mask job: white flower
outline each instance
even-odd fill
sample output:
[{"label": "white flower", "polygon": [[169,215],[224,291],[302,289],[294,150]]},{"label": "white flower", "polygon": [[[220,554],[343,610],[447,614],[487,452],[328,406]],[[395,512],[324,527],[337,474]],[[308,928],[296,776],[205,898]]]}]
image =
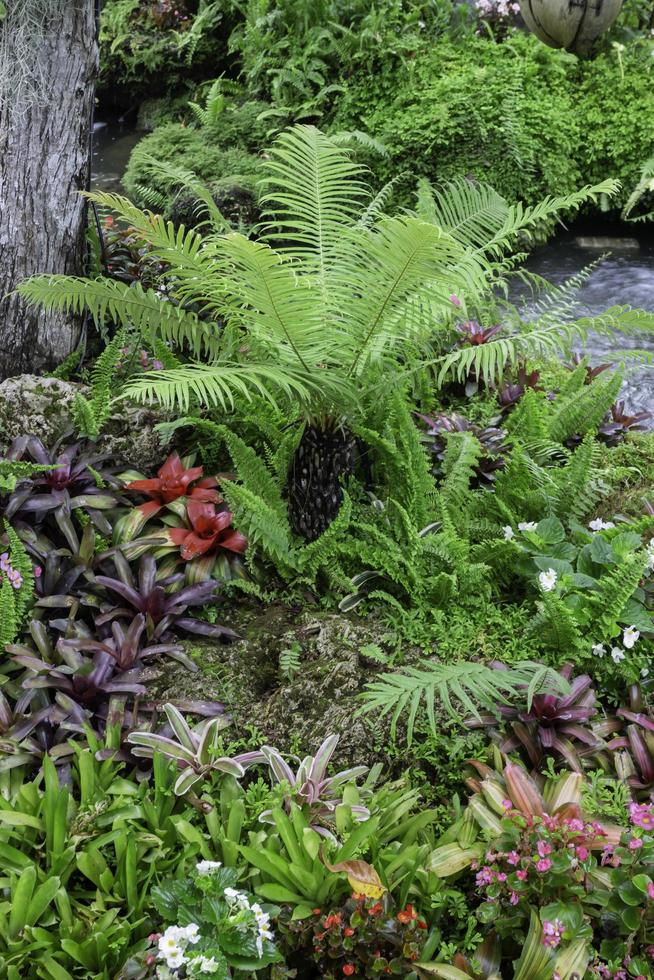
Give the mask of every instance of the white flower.
[{"label": "white flower", "polygon": [[626,655],[619,647],[614,647],[611,651],[611,656],[614,662],[617,664],[624,660]]},{"label": "white flower", "polygon": [[605,648],[603,644],[597,643],[592,646],[592,654],[598,657],[601,658],[605,655]]},{"label": "white flower", "polygon": [[518,530],[522,532],[527,531],[535,531],[537,527],[537,522],[520,522],[518,525]]},{"label": "white flower", "polygon": [[615,526],[614,522],[610,521],[605,522],[600,518],[596,518],[589,522],[589,528],[594,531],[600,531],[614,528]]},{"label": "white flower", "polygon": [[211,974],[217,972],[219,965],[218,961],[213,957],[204,957],[204,956],[194,961],[194,965],[197,964],[202,972]]},{"label": "white flower", "polygon": [[505,540],[509,540],[514,539],[515,533],[510,525],[508,525],[503,527],[503,534]]},{"label": "white flower", "polygon": [[640,674],[641,678],[646,678],[649,674],[649,669],[647,668],[642,668]]},{"label": "white flower", "polygon": [[208,875],[222,867],[221,862],[206,860],[196,863],[196,871],[201,875]]},{"label": "white flower", "polygon": [[200,939],[199,932],[199,925],[192,923],[182,929],[183,939],[195,945]]},{"label": "white flower", "polygon": [[629,626],[623,630],[623,645],[628,649],[632,649],[640,636],[640,632],[633,626]]},{"label": "white flower", "polygon": [[538,577],[539,584],[543,592],[550,592],[555,588],[557,580],[557,574],[555,570],[550,567],[548,570],[540,573]]},{"label": "white flower", "polygon": [[648,554],[646,564],[646,571],[654,571],[654,550],[648,549]]},{"label": "white flower", "polygon": [[175,970],[180,968],[187,962],[187,958],[184,956],[183,952],[180,948],[175,954],[171,954],[167,957],[166,962],[167,965],[170,969]]},{"label": "white flower", "polygon": [[169,926],[160,937],[158,943],[158,947],[161,953],[165,955],[168,950],[174,950],[178,947],[183,936],[183,930],[177,926]]},{"label": "white flower", "polygon": [[241,893],[235,889],[227,886],[224,890],[224,896],[229,900],[235,900]]}]

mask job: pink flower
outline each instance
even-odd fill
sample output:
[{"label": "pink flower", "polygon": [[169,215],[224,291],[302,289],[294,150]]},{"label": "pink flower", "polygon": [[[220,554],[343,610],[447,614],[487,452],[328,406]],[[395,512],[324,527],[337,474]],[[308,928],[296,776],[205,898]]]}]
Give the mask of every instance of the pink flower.
[{"label": "pink flower", "polygon": [[536,862],[536,866],[537,870],[541,873],[546,873],[552,866],[552,861],[548,858],[543,858]]},{"label": "pink flower", "polygon": [[519,870],[515,873],[518,879],[523,881],[527,879],[528,875],[528,874],[527,870]]},{"label": "pink flower", "polygon": [[506,859],[509,864],[513,866],[519,864],[520,858],[519,854],[515,850],[510,852],[506,855]]},{"label": "pink flower", "polygon": [[629,849],[636,850],[642,847],[642,839],[638,838],[633,838],[629,843]]},{"label": "pink flower", "polygon": [[537,852],[541,858],[545,857],[552,852],[552,846],[548,843],[544,841],[539,841],[537,845]]},{"label": "pink flower", "polygon": [[584,829],[584,825],[583,821],[577,818],[571,818],[565,822],[569,830],[573,832],[582,832]]},{"label": "pink flower", "polygon": [[589,850],[584,846],[578,846],[576,849],[576,854],[579,860],[582,861],[586,861],[589,855]]},{"label": "pink flower", "polygon": [[644,829],[650,829],[654,828],[654,817],[651,804],[642,804],[632,803],[630,806],[630,817],[631,823]]},{"label": "pink flower", "polygon": [[649,882],[647,886],[647,891],[648,897],[651,901],[652,900],[654,899],[654,883],[650,882]]},{"label": "pink flower", "polygon": [[550,948],[554,948],[558,946],[561,940],[564,930],[564,925],[561,920],[557,919],[553,922],[546,920],[543,921],[543,945]]},{"label": "pink flower", "polygon": [[504,873],[497,873],[496,878],[497,882],[502,883],[504,883],[507,879],[507,875]]},{"label": "pink flower", "polygon": [[461,301],[457,295],[453,293],[453,294],[450,295],[449,299],[452,304],[456,307],[459,308],[463,305]]},{"label": "pink flower", "polygon": [[519,896],[517,892],[513,891],[510,894],[509,900],[511,905],[514,905],[518,904],[519,900]]},{"label": "pink flower", "polygon": [[42,570],[41,566],[35,565],[33,567],[33,573],[36,578],[39,578],[42,574]]}]

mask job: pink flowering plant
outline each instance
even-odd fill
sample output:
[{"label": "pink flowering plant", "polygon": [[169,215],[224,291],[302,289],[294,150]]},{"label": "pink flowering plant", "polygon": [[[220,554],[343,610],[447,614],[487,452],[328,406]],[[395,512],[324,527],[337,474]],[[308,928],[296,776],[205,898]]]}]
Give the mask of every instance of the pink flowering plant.
[{"label": "pink flowering plant", "polygon": [[614,831],[567,809],[557,814],[528,815],[507,802],[506,815],[502,820],[502,834],[473,866],[477,891],[483,900],[476,913],[481,922],[490,924],[502,939],[526,934],[532,909],[537,909],[542,927],[542,945],[555,951],[563,944],[586,941],[594,952],[588,975],[615,980],[652,976],[654,969],[654,803],[631,803],[629,810],[630,829],[617,838]]}]

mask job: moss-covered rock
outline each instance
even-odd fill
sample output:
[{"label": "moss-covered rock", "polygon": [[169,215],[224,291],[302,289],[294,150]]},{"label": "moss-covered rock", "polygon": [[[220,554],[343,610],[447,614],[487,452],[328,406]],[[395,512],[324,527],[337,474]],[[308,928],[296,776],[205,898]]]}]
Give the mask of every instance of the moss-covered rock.
[{"label": "moss-covered rock", "polygon": [[60,379],[28,375],[19,375],[5,380],[0,385],[0,446],[7,446],[15,437],[28,434],[38,436],[46,445],[53,442],[70,428],[72,418],[71,413],[73,401],[78,391],[83,390],[80,386]]},{"label": "moss-covered rock", "polygon": [[[73,402],[78,392],[89,396],[89,391],[84,385],[59,379],[29,375],[20,375],[6,380],[0,384],[0,448],[6,448],[15,437],[22,435],[37,435],[46,446],[50,446],[59,438],[69,433],[74,434]],[[148,473],[159,466],[171,448],[162,446],[159,434],[155,428],[162,421],[169,420],[170,416],[162,411],[135,405],[124,401],[107,422],[98,441],[98,450],[137,469]]]},{"label": "moss-covered rock", "polygon": [[[335,762],[345,764],[387,762],[385,745],[389,736],[389,721],[382,722],[370,715],[359,717],[357,711],[361,703],[358,697],[371,677],[382,667],[366,655],[365,646],[374,642],[383,648],[385,638],[378,624],[332,613],[308,612],[280,605],[241,613],[244,622],[235,624],[230,610],[229,625],[241,633],[244,640],[228,645],[205,642],[187,642],[186,646],[201,670],[195,676],[173,661],[166,662],[152,692],[157,701],[175,698],[212,698],[224,702],[232,715],[234,736],[240,737],[255,727],[263,742],[300,755],[314,752],[327,735],[337,733],[341,736]],[[290,648],[299,652],[299,667],[292,677],[285,676],[280,668],[280,654]],[[417,660],[418,652],[414,650],[405,655],[404,663]]]},{"label": "moss-covered rock", "polygon": [[256,208],[256,184],[260,176],[260,158],[244,149],[226,148],[212,130],[191,128],[177,123],[171,123],[160,127],[138,143],[132,153],[123,180],[124,186],[131,199],[140,206],[150,206],[152,202],[147,190],[154,190],[169,199],[164,211],[168,218],[193,226],[193,206],[187,193],[180,194],[173,178],[169,179],[159,173],[154,176],[151,169],[150,158],[179,171],[192,172],[210,188],[219,206],[236,227],[250,225],[258,215]]}]

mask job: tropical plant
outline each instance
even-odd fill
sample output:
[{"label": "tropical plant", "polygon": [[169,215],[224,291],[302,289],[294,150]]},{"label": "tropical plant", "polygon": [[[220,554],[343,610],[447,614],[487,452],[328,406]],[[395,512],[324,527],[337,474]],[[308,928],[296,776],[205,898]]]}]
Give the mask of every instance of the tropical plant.
[{"label": "tropical plant", "polygon": [[170,703],[163,706],[174,737],[150,732],[132,731],[127,738],[128,743],[133,746],[133,754],[138,757],[153,758],[157,752],[175,763],[180,771],[174,787],[175,794],[182,796],[189,792],[197,783],[207,779],[213,773],[222,773],[240,778],[245,774],[245,767],[259,761],[259,753],[242,754],[233,758],[216,757],[215,746],[220,732],[229,721],[219,716],[204,720],[192,730],[179,710]]},{"label": "tropical plant", "polygon": [[70,517],[71,511],[78,509],[83,511],[102,534],[111,535],[111,526],[104,512],[116,508],[121,500],[113,491],[120,487],[112,469],[102,465],[109,457],[88,449],[80,442],[65,445],[60,439],[49,453],[39,438],[33,436],[20,436],[13,441],[7,453],[7,459],[23,461],[25,455],[42,469],[20,480],[7,500],[4,512],[6,519],[13,519],[18,516],[40,525],[50,514],[69,543],[74,547]]},{"label": "tropical plant", "polygon": [[[326,775],[330,760],[339,742],[339,735],[331,735],[324,740],[314,756],[304,757],[296,774],[287,764],[279,751],[269,746],[261,746],[261,760],[266,762],[275,781],[279,782],[285,790],[285,807],[290,810],[292,801],[298,805],[308,817],[313,830],[325,837],[332,837],[329,825],[334,822],[336,808],[343,802],[346,786],[368,771],[368,766],[358,766],[347,769],[330,776]],[[349,810],[354,820],[361,821],[368,819],[370,812],[367,808],[349,800]],[[263,811],[258,818],[263,822],[273,822],[272,811]]]},{"label": "tropical plant", "polygon": [[488,711],[497,711],[499,705],[524,696],[525,687],[529,706],[533,705],[533,698],[544,690],[566,693],[570,690],[567,680],[555,671],[541,664],[528,661],[515,664],[506,670],[496,670],[491,666],[476,661],[448,664],[429,661],[418,667],[412,667],[396,673],[387,673],[368,683],[364,692],[364,705],[360,710],[364,713],[375,712],[380,718],[391,713],[391,725],[394,732],[400,718],[407,714],[407,738],[410,743],[423,700],[427,719],[434,733],[438,730],[437,710],[459,719],[459,708],[481,721],[479,706]]},{"label": "tropical plant", "polygon": [[[565,767],[577,772],[582,772],[583,758],[599,750],[600,742],[592,727],[592,719],[598,712],[596,697],[589,675],[579,675],[571,680],[573,664],[566,664],[560,671],[561,676],[570,684],[568,694],[550,693],[541,693],[533,695],[530,706],[511,706],[499,704],[496,709],[502,721],[508,722],[512,734],[500,740],[500,751],[507,755],[517,750],[523,752],[531,766],[538,768],[547,755],[559,756]],[[482,715],[481,720],[471,718],[466,723],[472,728],[488,725],[497,729],[498,719],[496,715]],[[505,669],[503,664],[495,664],[500,669]]]},{"label": "tropical plant", "polygon": [[[96,623],[101,626],[118,618],[129,617],[135,613],[144,615],[148,638],[157,642],[167,638],[174,629],[224,640],[237,639],[237,633],[222,625],[187,616],[188,607],[206,606],[217,601],[217,583],[211,580],[194,584],[172,592],[170,587],[179,583],[181,575],[158,579],[156,561],[152,554],[146,553],[141,558],[137,583],[132,573],[129,563],[117,548],[111,553],[119,577],[113,578],[103,575],[95,575],[94,584],[120,597],[130,607],[113,606],[96,618]],[[190,669],[196,669],[192,662],[186,661]]]},{"label": "tropical plant", "polygon": [[[291,528],[312,541],[332,522],[343,500],[342,479],[352,471],[354,460],[351,426],[366,401],[374,398],[421,353],[435,332],[450,325],[453,294],[475,301],[499,275],[498,259],[521,231],[544,217],[616,189],[612,181],[564,199],[549,199],[539,208],[510,207],[488,189],[455,184],[440,193],[422,194],[420,214],[381,218],[363,181],[364,168],[318,129],[300,125],[279,136],[266,161],[264,205],[267,209],[260,241],[251,241],[239,234],[179,235],[162,219],[117,196],[95,193],[94,200],[113,208],[149,242],[155,255],[170,265],[162,279],[175,282],[176,306],[150,290],[101,279],[92,281],[61,277],[37,277],[19,287],[28,300],[55,308],[91,311],[95,317],[133,325],[209,360],[147,375],[127,385],[130,395],[187,409],[192,399],[226,408],[257,393],[271,400],[284,396],[304,419],[304,427],[288,471]],[[472,371],[487,382],[500,377],[506,365],[528,350],[555,351],[576,333],[592,328],[634,327],[649,324],[648,316],[615,309],[600,320],[550,324],[482,344],[452,351],[439,357],[439,383],[452,373],[462,379]],[[214,214],[214,226],[222,230],[222,218]],[[192,311],[197,304],[204,318]]]}]

